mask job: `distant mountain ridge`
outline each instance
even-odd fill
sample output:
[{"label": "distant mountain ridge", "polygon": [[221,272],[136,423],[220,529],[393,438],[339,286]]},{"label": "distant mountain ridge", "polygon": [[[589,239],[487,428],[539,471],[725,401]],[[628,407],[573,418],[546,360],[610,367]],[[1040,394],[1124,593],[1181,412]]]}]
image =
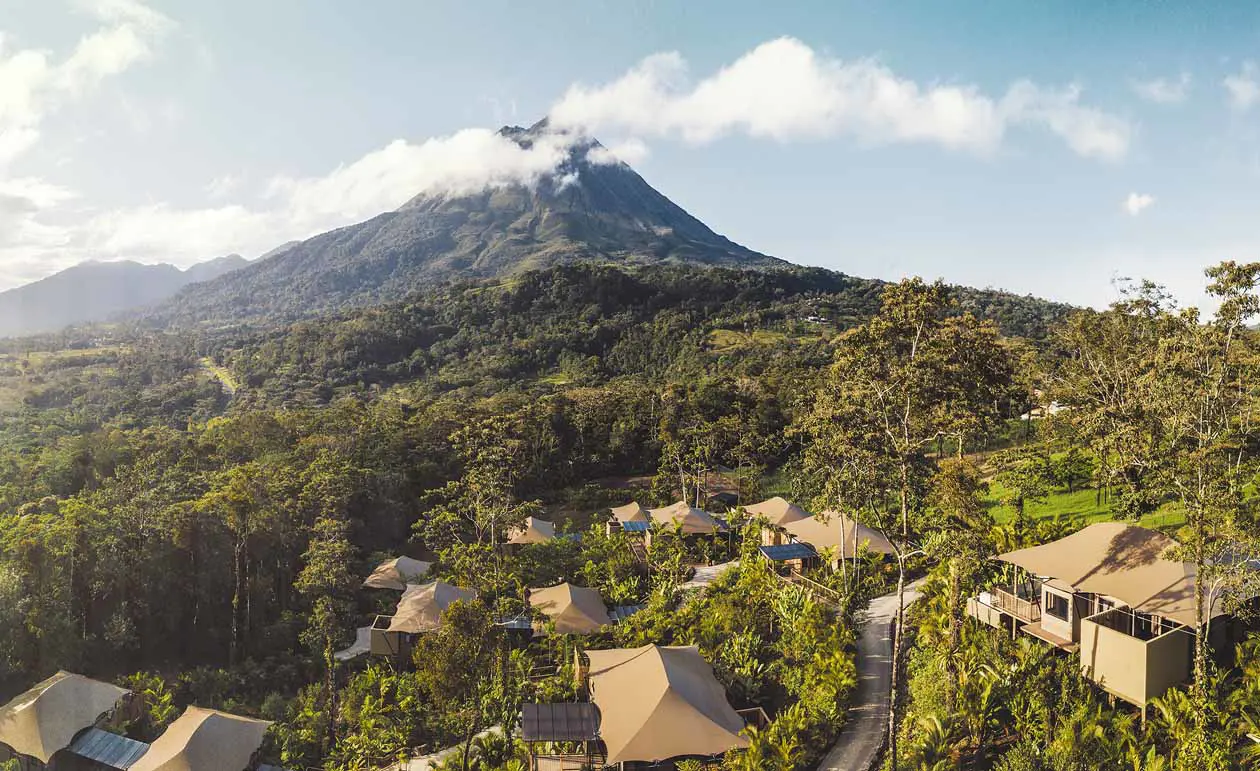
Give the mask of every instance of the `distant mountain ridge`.
[{"label": "distant mountain ridge", "polygon": [[0,337],[25,335],[56,331],[74,324],[106,320],[124,313],[162,302],[190,284],[212,280],[248,264],[246,258],[233,254],[193,265],[183,270],[169,264],[148,265],[130,261],[103,262],[87,261],[37,281],[0,293]]},{"label": "distant mountain ridge", "polygon": [[[245,268],[184,292],[156,312],[157,321],[186,322],[271,316],[291,317],[393,300],[452,279],[498,277],[575,262],[611,263],[619,266],[680,264],[773,269],[789,263],[755,252],[716,233],[652,187],[623,162],[593,163],[589,153],[602,146],[594,140],[574,141],[561,167],[531,187],[519,185],[486,189],[470,195],[419,195],[395,210],[279,249]],[[526,147],[550,131],[545,121],[528,128],[504,127],[499,133]]]}]

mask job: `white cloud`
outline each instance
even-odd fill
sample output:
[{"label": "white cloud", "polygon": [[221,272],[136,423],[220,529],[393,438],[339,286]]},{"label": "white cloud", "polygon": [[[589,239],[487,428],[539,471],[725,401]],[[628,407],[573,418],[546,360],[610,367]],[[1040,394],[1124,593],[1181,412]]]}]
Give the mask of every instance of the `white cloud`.
[{"label": "white cloud", "polygon": [[1132,191],[1123,202],[1123,209],[1130,215],[1136,217],[1143,211],[1155,203],[1156,199],[1151,194],[1140,194]]},{"label": "white cloud", "polygon": [[590,163],[598,165],[624,163],[634,166],[647,158],[650,152],[646,143],[638,139],[632,138],[595,147],[587,152],[586,158]]},{"label": "white cloud", "polygon": [[[123,257],[185,265],[235,251],[255,256],[287,240],[306,238],[335,227],[344,226],[399,207],[417,194],[458,195],[516,183],[530,185],[557,169],[568,153],[569,139],[557,135],[534,143],[528,149],[488,129],[470,129],[415,144],[400,139],[319,177],[274,177],[263,187],[260,206],[225,205],[196,209],[180,209],[160,204],[109,211],[96,215],[75,230],[74,243],[102,258]],[[229,188],[238,193],[241,180],[230,175],[212,181],[206,192],[210,194]],[[570,178],[560,184],[572,184],[578,180]]]},{"label": "white cloud", "polygon": [[1134,80],[1130,81],[1131,88],[1138,96],[1147,101],[1158,104],[1177,104],[1183,102],[1188,96],[1192,81],[1190,74],[1183,71],[1177,79],[1157,78],[1146,80]]},{"label": "white cloud", "polygon": [[1223,78],[1222,84],[1227,91],[1231,107],[1239,111],[1245,111],[1260,102],[1260,70],[1253,61],[1243,62],[1240,72]]},{"label": "white cloud", "polygon": [[692,142],[706,142],[735,133],[784,141],[848,135],[870,143],[925,142],[984,154],[998,148],[1010,126],[1029,125],[1050,130],[1081,155],[1111,160],[1126,154],[1132,131],[1125,120],[1079,104],[1080,88],[1048,90],[1027,81],[1016,83],[1000,99],[986,95],[975,85],[920,84],[899,76],[880,63],[867,59],[848,62],[822,56],[797,39],[782,38],[760,45],[706,79],[692,83],[685,60],[677,52],[650,56],[619,79],[603,86],[572,86],[549,115],[556,124],[591,132],[622,131],[641,136],[677,136]]},{"label": "white cloud", "polygon": [[227,198],[234,194],[242,185],[243,180],[240,176],[233,174],[228,174],[216,178],[212,180],[206,185],[204,189],[207,195],[213,200],[217,200]]}]

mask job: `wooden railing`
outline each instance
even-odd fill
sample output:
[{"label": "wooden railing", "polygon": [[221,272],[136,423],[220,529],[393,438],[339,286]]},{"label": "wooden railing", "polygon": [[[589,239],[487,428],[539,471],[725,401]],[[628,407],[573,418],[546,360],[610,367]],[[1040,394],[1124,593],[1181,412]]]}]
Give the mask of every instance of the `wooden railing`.
[{"label": "wooden railing", "polygon": [[838,609],[842,603],[843,597],[838,591],[806,577],[794,569],[788,576],[780,576],[784,581],[801,587],[811,594],[815,601]]},{"label": "wooden railing", "polygon": [[1032,623],[1040,620],[1041,610],[1038,600],[1022,597],[1005,589],[995,588],[992,593],[994,607],[1003,612],[1027,623]]}]

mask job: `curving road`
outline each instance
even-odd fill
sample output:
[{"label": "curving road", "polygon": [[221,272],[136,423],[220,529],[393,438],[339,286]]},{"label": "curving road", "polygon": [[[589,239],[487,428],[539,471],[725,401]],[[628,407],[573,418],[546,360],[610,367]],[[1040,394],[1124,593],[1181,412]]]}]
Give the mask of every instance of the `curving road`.
[{"label": "curving road", "polygon": [[[869,771],[883,749],[888,716],[892,643],[891,632],[897,609],[897,596],[895,592],[872,600],[866,614],[866,625],[858,641],[856,665],[858,677],[858,687],[849,714],[849,721],[843,728],[836,742],[817,767],[818,771]],[[906,586],[904,597],[907,606],[918,598],[917,588],[922,583],[922,579]]]}]

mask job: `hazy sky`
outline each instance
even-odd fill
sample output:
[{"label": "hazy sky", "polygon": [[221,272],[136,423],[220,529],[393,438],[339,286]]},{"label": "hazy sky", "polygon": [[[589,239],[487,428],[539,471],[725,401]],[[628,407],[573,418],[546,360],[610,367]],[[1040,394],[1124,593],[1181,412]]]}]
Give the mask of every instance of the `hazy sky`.
[{"label": "hazy sky", "polygon": [[1195,301],[1202,267],[1219,259],[1260,260],[1260,48],[1260,5],[1151,3],[1087,2],[722,2],[349,0],[0,0],[0,288],[21,284],[88,258],[188,264],[235,251],[253,257],[280,243],[393,209],[415,194],[532,179],[549,170],[560,150],[545,147],[526,154],[495,139],[493,130],[506,123],[527,125],[542,117],[597,137],[667,195],[720,232],[763,253],[863,276],[894,278],[913,274],[1091,304],[1107,303],[1115,276],[1153,277]]}]

